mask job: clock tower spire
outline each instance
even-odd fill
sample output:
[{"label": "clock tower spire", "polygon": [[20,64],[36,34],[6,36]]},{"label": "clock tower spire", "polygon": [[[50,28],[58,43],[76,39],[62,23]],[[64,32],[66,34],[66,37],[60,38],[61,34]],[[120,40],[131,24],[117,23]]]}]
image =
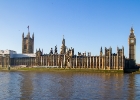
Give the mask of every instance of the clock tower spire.
[{"label": "clock tower spire", "polygon": [[134,30],[132,26],[130,32],[130,34],[128,39],[129,49],[129,59],[130,59],[136,62],[136,38],[134,34]]}]

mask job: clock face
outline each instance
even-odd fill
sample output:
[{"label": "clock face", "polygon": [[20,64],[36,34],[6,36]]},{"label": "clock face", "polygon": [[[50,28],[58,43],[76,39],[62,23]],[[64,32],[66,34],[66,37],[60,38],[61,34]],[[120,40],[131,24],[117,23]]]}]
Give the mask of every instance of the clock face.
[{"label": "clock face", "polygon": [[131,40],[131,43],[134,43],[134,40]]}]

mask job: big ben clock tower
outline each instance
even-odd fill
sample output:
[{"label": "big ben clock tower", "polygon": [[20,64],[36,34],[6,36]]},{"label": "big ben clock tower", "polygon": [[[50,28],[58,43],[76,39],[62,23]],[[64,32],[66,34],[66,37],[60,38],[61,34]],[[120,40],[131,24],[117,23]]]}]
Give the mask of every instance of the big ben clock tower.
[{"label": "big ben clock tower", "polygon": [[135,37],[133,28],[131,27],[130,33],[128,41],[129,47],[129,59],[134,60],[132,61],[136,62],[136,47],[135,49],[136,45],[136,38]]}]

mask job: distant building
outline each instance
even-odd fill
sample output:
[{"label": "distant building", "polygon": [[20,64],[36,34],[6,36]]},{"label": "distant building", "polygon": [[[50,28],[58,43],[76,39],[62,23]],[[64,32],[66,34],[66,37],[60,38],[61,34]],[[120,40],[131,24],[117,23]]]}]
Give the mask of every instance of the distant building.
[{"label": "distant building", "polygon": [[7,50],[9,49],[5,50],[0,50],[0,55],[2,56],[6,55],[17,54],[17,52],[12,50]]},{"label": "distant building", "polygon": [[85,53],[78,52],[78,55],[74,55],[74,48],[67,48],[66,44],[65,46],[65,40],[63,36],[62,45],[60,50],[60,54],[58,54],[57,50],[57,46],[55,46],[55,49],[51,48],[50,53],[46,54],[43,53],[43,50],[36,50],[36,53],[34,53],[34,34],[33,34],[31,39],[30,35],[30,31],[25,38],[23,32],[22,39],[22,54],[18,54],[14,51],[8,50],[2,51],[1,49],[0,54],[0,67],[7,67],[8,65],[15,66],[25,65],[30,66],[57,66],[60,68],[88,68],[92,69],[111,70],[122,70],[136,67],[136,51],[135,53],[136,45],[136,37],[135,37],[133,28],[131,28],[130,33],[128,40],[129,48],[129,58],[126,58],[124,55],[124,49],[123,45],[122,48],[116,47],[117,51],[116,53],[112,53],[112,48],[105,48],[103,51],[102,47],[101,47],[99,56],[92,56],[90,52],[89,51],[86,55],[86,51]]}]

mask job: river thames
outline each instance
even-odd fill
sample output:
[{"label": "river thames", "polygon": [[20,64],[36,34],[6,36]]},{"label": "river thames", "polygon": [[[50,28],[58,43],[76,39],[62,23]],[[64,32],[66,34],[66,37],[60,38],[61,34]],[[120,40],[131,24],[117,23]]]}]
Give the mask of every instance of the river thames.
[{"label": "river thames", "polygon": [[115,100],[113,99],[120,100],[140,100],[140,74],[133,74],[113,73],[98,73],[72,72],[0,72],[0,100],[98,100]]}]

